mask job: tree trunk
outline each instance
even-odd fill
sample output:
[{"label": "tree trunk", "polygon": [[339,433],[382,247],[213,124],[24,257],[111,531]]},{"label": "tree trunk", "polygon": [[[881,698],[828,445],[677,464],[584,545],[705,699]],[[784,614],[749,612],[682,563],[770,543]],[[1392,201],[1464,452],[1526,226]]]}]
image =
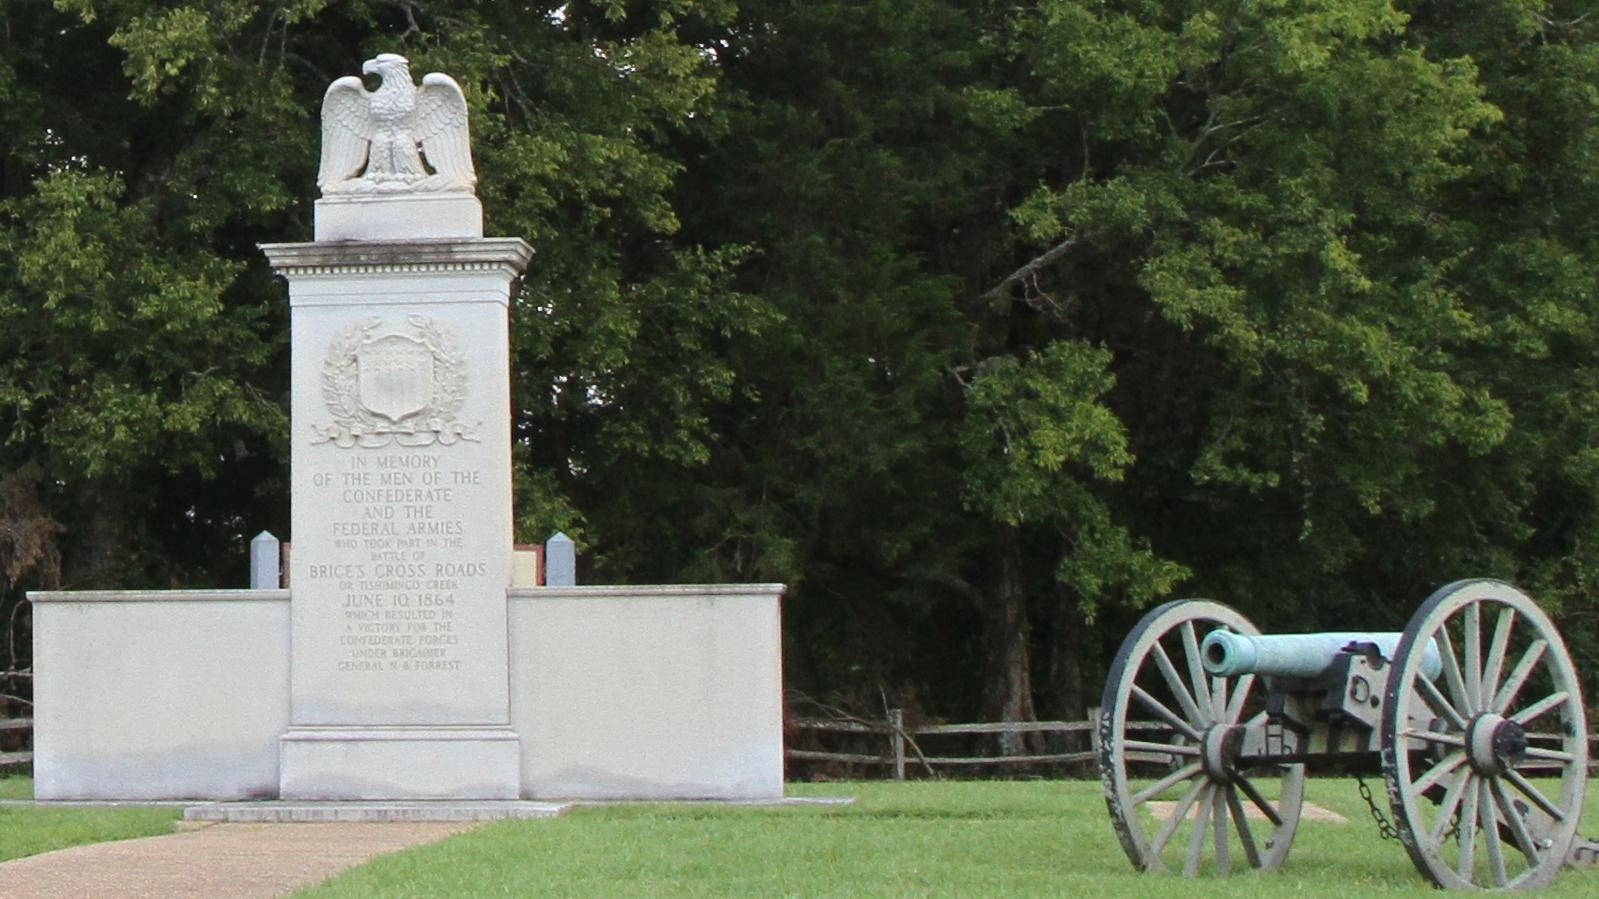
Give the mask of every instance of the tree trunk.
[{"label": "tree trunk", "polygon": [[[1001,544],[991,589],[984,594],[981,610],[984,646],[983,677],[983,714],[985,721],[1036,721],[1031,682],[1027,598],[1022,580],[1015,532],[1009,530]],[[1002,734],[998,740],[1001,753],[1008,756],[1024,754],[1030,745],[1037,745],[1036,735]]]},{"label": "tree trunk", "polygon": [[133,586],[122,581],[130,568],[129,561],[133,548],[129,543],[121,485],[101,476],[78,482],[72,492],[72,516],[67,524],[62,555],[62,584],[69,589],[110,589]]},{"label": "tree trunk", "polygon": [[[1096,651],[1093,629],[1087,624],[1070,596],[1062,594],[1053,624],[1050,646],[1050,683],[1054,697],[1053,713],[1063,721],[1080,721],[1086,718],[1090,700],[1090,687],[1085,684],[1084,655]],[[1080,751],[1087,748],[1087,735],[1069,734],[1067,751]]]}]

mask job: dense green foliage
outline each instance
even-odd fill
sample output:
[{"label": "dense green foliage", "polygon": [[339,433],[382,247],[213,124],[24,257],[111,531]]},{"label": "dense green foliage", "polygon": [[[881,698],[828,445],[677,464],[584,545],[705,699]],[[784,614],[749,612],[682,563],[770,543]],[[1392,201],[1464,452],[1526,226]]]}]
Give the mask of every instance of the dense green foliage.
[{"label": "dense green foliage", "polygon": [[587,581],[785,581],[789,684],[860,707],[895,703],[946,716],[1076,715],[1093,699],[1105,658],[1142,605],[1172,595],[1209,595],[1238,606],[1268,629],[1399,628],[1430,589],[1461,576],[1499,576],[1522,584],[1557,614],[1592,680],[1599,671],[1599,416],[1599,235],[1587,220],[1599,203],[1599,23],[1584,4],[1530,0],[1110,0],[766,0],[487,4],[446,0],[53,0],[0,6],[0,520],[0,569],[12,603],[19,587],[237,583],[249,533],[285,529],[285,302],[253,244],[308,237],[320,91],[380,50],[405,52],[416,71],[450,71],[466,87],[490,233],[525,236],[538,251],[513,312],[520,538],[577,535]]}]

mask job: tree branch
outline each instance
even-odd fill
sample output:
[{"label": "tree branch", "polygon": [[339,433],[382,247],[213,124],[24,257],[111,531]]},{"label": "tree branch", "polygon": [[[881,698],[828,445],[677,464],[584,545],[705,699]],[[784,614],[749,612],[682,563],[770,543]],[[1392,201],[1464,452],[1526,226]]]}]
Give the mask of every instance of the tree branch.
[{"label": "tree branch", "polygon": [[1006,298],[1010,290],[1016,285],[1025,281],[1064,256],[1077,245],[1093,238],[1093,233],[1074,234],[1017,269],[979,297],[983,300],[992,301]]}]

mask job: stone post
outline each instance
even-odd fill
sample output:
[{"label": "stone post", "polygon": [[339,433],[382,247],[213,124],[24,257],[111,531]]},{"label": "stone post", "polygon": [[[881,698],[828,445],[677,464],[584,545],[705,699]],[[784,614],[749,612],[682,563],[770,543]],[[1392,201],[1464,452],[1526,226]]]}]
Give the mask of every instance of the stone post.
[{"label": "stone post", "polygon": [[280,543],[276,537],[269,532],[263,531],[252,539],[250,546],[250,588],[274,590],[280,588]]},{"label": "stone post", "polygon": [[545,551],[545,586],[576,586],[575,565],[575,545],[571,538],[560,531],[547,540]]}]

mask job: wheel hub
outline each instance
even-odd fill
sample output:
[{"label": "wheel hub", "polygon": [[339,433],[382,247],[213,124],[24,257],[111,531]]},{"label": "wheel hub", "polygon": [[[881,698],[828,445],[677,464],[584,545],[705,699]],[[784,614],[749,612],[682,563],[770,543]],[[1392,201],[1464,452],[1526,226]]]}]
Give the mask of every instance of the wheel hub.
[{"label": "wheel hub", "polygon": [[1466,749],[1470,764],[1477,773],[1488,776],[1501,775],[1518,763],[1524,758],[1528,743],[1524,727],[1516,722],[1493,713],[1481,713],[1470,722],[1466,735]]},{"label": "wheel hub", "polygon": [[1234,780],[1237,769],[1237,760],[1243,744],[1246,729],[1240,725],[1217,724],[1209,727],[1204,733],[1201,748],[1201,764],[1204,771],[1212,780],[1230,782]]}]

